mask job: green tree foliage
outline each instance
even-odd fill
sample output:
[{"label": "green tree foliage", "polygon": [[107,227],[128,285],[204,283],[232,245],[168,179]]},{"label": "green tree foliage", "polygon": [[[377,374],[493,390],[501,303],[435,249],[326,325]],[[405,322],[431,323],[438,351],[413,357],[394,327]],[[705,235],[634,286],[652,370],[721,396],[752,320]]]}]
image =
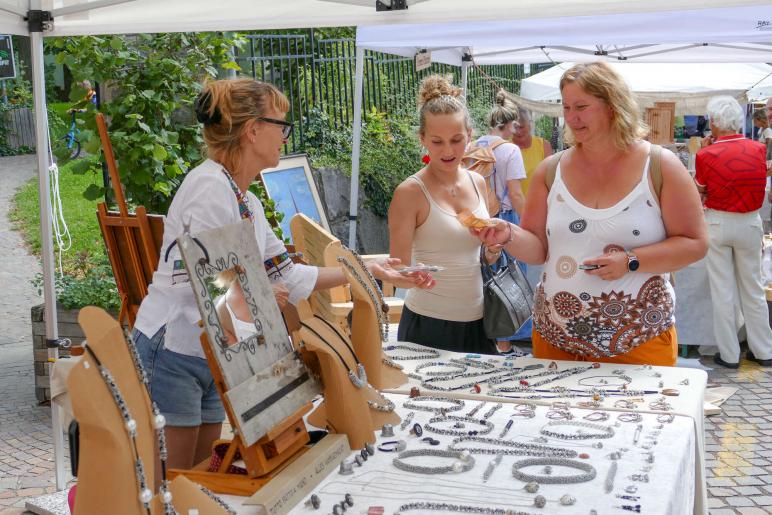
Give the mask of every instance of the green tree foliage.
[{"label": "green tree foliage", "polygon": [[[119,163],[122,184],[128,201],[136,205],[144,205],[152,212],[165,213],[173,195],[188,170],[201,160],[203,143],[191,106],[204,80],[216,77],[220,69],[238,69],[229,51],[240,40],[217,33],[174,33],[149,35],[68,37],[53,40],[50,46],[55,53],[56,61],[69,67],[78,83],[85,79],[99,82],[108,92],[100,108],[109,121],[112,144]],[[80,139],[89,154],[100,153],[101,145],[94,121],[93,105],[87,104],[88,112],[79,118]],[[81,160],[72,168],[75,173],[101,173],[101,168],[90,160]],[[105,194],[103,187],[92,184],[84,193],[85,198],[96,199]],[[72,100],[77,101],[86,93],[82,88],[73,88]],[[66,159],[63,151],[58,157]]]}]

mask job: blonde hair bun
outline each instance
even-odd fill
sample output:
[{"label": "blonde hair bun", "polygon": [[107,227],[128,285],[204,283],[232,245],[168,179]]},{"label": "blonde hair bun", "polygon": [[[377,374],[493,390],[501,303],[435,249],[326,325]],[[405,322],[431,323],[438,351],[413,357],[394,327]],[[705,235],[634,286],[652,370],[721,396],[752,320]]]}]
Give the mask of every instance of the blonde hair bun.
[{"label": "blonde hair bun", "polygon": [[435,74],[428,76],[422,80],[419,91],[419,105],[423,105],[432,100],[444,96],[449,96],[457,98],[461,96],[462,92],[461,88],[451,85],[452,75],[443,76]]}]

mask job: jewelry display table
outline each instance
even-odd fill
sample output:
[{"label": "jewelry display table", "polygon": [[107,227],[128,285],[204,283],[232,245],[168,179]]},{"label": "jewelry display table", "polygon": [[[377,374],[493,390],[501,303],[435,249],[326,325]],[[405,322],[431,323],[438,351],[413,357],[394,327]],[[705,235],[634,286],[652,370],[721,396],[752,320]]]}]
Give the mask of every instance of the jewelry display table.
[{"label": "jewelry display table", "polygon": [[[565,377],[554,379],[554,375],[537,376],[549,369],[550,361],[531,358],[506,359],[499,356],[485,356],[467,360],[491,364],[491,370],[513,369],[542,366],[513,376],[509,381],[499,382],[495,379],[502,373],[492,373],[494,385],[485,382],[487,376],[463,377],[445,381],[431,374],[442,374],[450,371],[461,372],[459,368],[438,365],[429,367],[427,363],[445,363],[460,362],[466,358],[465,354],[432,349],[409,343],[385,343],[384,348],[387,355],[404,368],[410,379],[406,385],[387,391],[404,394],[409,393],[412,387],[418,387],[422,395],[436,395],[501,402],[513,402],[526,401],[541,405],[548,405],[554,402],[566,402],[575,407],[593,401],[599,409],[613,411],[629,411],[643,413],[672,413],[690,419],[695,442],[693,458],[695,490],[693,514],[707,514],[707,493],[704,469],[704,420],[703,409],[707,375],[704,371],[685,368],[606,364],[601,363],[595,369],[591,362],[556,361],[558,371],[565,372]],[[447,391],[430,389],[417,378],[415,369],[424,380],[430,379],[427,384],[453,389]],[[595,387],[606,390],[608,395],[596,400],[590,392]],[[531,388],[539,391],[528,393],[507,391],[516,388]],[[484,372],[488,369],[468,367],[463,375],[477,371]],[[660,392],[670,390],[677,390],[678,396],[663,396]],[[556,386],[570,390],[563,393],[550,391]],[[637,400],[633,405],[625,406],[625,402]],[[626,384],[627,392],[622,391],[621,384]],[[481,393],[475,393],[477,384]],[[570,397],[557,397],[566,393]],[[542,398],[526,398],[537,395]]]},{"label": "jewelry display table", "polygon": [[[597,412],[591,409],[570,409],[573,420],[550,420],[551,407],[535,406],[533,418],[522,417],[523,408],[511,403],[485,402],[472,419],[465,416],[484,401],[449,402],[418,399],[414,402],[405,396],[388,394],[402,418],[412,411],[412,421],[393,428],[394,436],[377,435],[376,453],[353,467],[349,475],[332,472],[314,491],[320,502],[319,513],[340,513],[332,508],[349,494],[353,500],[353,513],[374,513],[369,507],[382,506],[385,514],[444,512],[542,514],[608,514],[632,512],[651,514],[686,515],[691,513],[694,498],[695,442],[692,420],[685,416],[609,412],[608,421],[588,422],[583,418]],[[460,456],[428,456],[446,450],[449,444],[459,451],[468,448],[475,463]],[[486,511],[440,509],[441,503],[490,508]],[[447,420],[430,422],[438,414],[418,408],[448,408]],[[463,434],[477,430],[483,433],[466,440],[438,432]],[[290,514],[314,513],[312,507],[300,504]],[[405,441],[408,456],[394,450],[398,441]],[[408,503],[431,503],[408,510],[400,507]],[[411,430],[417,422],[424,429],[419,437]],[[521,455],[526,448],[540,457]],[[583,436],[572,440],[561,439],[567,435]],[[438,446],[427,442],[427,438],[439,440]],[[496,452],[504,453],[497,459]]]}]

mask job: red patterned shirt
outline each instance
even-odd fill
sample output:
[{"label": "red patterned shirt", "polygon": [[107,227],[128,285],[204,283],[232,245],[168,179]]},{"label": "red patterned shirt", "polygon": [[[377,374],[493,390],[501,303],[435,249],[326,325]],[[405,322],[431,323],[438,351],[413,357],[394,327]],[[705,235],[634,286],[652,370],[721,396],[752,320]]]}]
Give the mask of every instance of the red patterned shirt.
[{"label": "red patterned shirt", "polygon": [[764,145],[737,134],[718,138],[715,143],[699,151],[696,156],[696,173],[695,180],[698,185],[706,187],[706,196],[705,207],[716,210],[743,213],[758,210],[762,205],[765,192],[766,178],[766,150]]}]

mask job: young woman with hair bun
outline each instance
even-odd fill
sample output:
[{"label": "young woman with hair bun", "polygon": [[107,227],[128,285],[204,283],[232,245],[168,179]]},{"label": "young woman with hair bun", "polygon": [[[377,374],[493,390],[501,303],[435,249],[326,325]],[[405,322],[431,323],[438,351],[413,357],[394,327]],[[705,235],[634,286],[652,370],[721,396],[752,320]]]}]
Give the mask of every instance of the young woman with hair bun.
[{"label": "young woman with hair bun", "polygon": [[390,255],[406,263],[414,261],[444,267],[442,271],[434,273],[438,284],[430,291],[415,288],[408,290],[398,332],[398,340],[454,351],[486,353],[495,353],[495,345],[485,334],[482,323],[483,302],[481,273],[479,264],[480,242],[457,219],[458,214],[466,209],[479,218],[487,219],[486,186],[482,177],[463,168],[462,159],[472,134],[470,118],[459,89],[442,76],[432,75],[422,80],[418,101],[420,123],[419,137],[431,160],[426,166],[400,184],[395,190],[389,211]]},{"label": "young woman with hair bun", "polygon": [[[206,144],[207,158],[187,174],[175,195],[165,219],[162,253],[147,296],[140,307],[134,328],[133,337],[149,377],[152,398],[167,420],[168,467],[188,469],[210,455],[213,441],[220,436],[224,410],[199,342],[201,329],[198,325],[200,316],[178,247],[172,243],[188,228],[192,234],[249,219],[253,223],[257,243],[278,301],[294,303],[309,296],[313,291],[347,283],[343,270],[337,267],[320,268],[291,263],[283,244],[274,234],[266,219],[261,202],[247,189],[261,171],[278,165],[282,149],[292,131],[292,124],[285,119],[290,106],[286,97],[272,85],[245,78],[239,78],[206,83],[194,105],[198,122],[203,123],[203,137]],[[427,273],[416,273],[406,277],[390,268],[399,261],[387,260],[369,266],[375,278],[386,280],[399,286],[425,288],[433,286],[433,279]]]}]

